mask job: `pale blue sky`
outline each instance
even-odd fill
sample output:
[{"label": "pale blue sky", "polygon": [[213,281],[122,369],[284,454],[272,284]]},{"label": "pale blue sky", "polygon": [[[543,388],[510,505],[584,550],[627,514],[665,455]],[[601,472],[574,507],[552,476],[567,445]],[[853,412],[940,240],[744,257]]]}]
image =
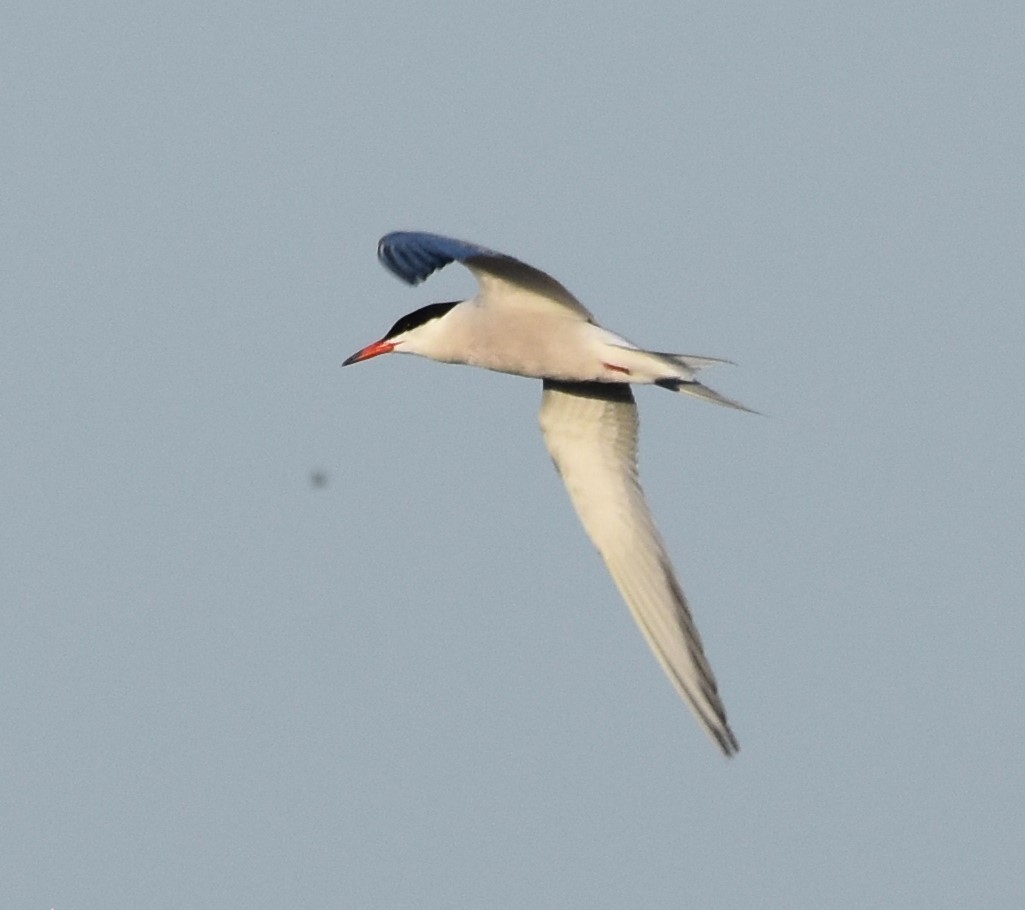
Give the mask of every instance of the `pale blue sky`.
[{"label": "pale blue sky", "polygon": [[[1022,468],[1025,313],[1025,11],[1013,3],[338,4],[213,3],[12,3],[0,15],[0,301],[0,818],[0,906],[16,908],[540,907],[1020,908],[1025,902],[1025,473]],[[664,680],[573,514],[536,431],[537,383],[398,357],[341,370],[340,361],[420,304],[470,294],[473,282],[456,268],[409,290],[375,262],[376,238],[400,227],[450,233],[513,254],[556,275],[610,328],[646,346],[732,358],[708,382],[769,416],[753,418],[652,389],[640,390],[643,480],[703,633],[742,752],[724,761]]]}]

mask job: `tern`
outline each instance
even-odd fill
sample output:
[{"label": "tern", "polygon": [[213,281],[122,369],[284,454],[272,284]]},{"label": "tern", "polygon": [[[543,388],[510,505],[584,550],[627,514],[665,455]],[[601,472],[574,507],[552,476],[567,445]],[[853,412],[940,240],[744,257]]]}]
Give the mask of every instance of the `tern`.
[{"label": "tern", "polygon": [[561,284],[545,273],[510,256],[464,241],[431,233],[401,231],[383,236],[378,245],[379,260],[404,282],[415,286],[451,262],[465,265],[478,281],[478,294],[469,300],[429,304],[400,318],[383,337],[347,358],[345,366],[390,353],[414,354],[441,362],[463,364],[543,380],[540,423],[545,442],[579,517],[647,641],[676,690],[723,753],[729,757],[738,751],[702,642],[639,483],[637,467],[638,415],[630,384],[651,384],[740,410],[750,410],[701,384],[694,375],[702,368],[724,361],[714,358],[648,351],[601,327],[587,309]]}]

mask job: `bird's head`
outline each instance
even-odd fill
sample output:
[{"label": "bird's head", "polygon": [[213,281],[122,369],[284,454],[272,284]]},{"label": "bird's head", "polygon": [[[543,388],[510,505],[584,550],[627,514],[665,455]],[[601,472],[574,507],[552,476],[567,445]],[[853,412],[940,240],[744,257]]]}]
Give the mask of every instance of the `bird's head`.
[{"label": "bird's head", "polygon": [[442,319],[460,301],[452,301],[427,305],[400,318],[381,339],[361,349],[344,361],[343,366],[360,362],[379,355],[393,352],[418,354],[422,356],[432,357],[443,332]]}]

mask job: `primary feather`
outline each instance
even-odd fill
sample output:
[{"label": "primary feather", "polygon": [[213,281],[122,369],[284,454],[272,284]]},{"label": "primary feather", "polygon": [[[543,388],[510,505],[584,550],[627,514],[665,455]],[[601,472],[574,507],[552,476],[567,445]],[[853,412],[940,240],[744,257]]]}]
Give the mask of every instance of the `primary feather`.
[{"label": "primary feather", "polygon": [[677,690],[725,755],[733,755],[740,748],[727,722],[725,710],[697,630],[642,491],[637,474],[638,415],[630,386],[598,383],[567,383],[545,380],[540,422],[548,449],[568,491],[583,526],[597,548],[645,638]]},{"label": "primary feather", "polygon": [[393,232],[383,237],[378,244],[378,258],[387,268],[407,283],[416,285],[444,266],[456,262],[463,264],[475,275],[481,288],[477,300],[492,306],[513,303],[535,307],[545,303],[566,309],[587,321],[593,321],[590,312],[560,283],[546,273],[515,258],[478,245],[440,235],[420,232]]}]

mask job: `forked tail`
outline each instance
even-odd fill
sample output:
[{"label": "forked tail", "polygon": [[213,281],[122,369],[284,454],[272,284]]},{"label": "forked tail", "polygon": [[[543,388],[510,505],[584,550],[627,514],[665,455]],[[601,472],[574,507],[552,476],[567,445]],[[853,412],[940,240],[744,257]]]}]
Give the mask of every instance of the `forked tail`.
[{"label": "forked tail", "polygon": [[690,395],[716,404],[755,414],[759,413],[730,398],[724,396],[694,379],[686,380],[675,378],[657,379],[654,384],[660,387]]},{"label": "forked tail", "polygon": [[729,360],[693,355],[647,351],[616,346],[629,357],[633,381],[648,381],[663,388],[693,396],[712,403],[755,414],[759,413],[723,395],[704,385],[695,378],[695,374],[704,368],[724,363],[731,364]]}]

